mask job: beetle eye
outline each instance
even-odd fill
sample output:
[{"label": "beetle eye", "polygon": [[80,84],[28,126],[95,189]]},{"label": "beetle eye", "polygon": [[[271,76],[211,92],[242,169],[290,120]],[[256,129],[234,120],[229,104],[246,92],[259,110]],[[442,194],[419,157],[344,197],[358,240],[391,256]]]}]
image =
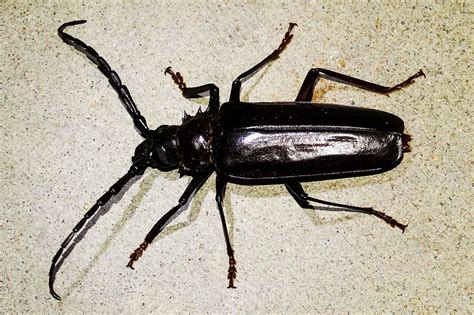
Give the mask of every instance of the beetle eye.
[{"label": "beetle eye", "polygon": [[135,162],[139,159],[146,158],[147,158],[147,156],[148,146],[149,146],[147,142],[149,140],[145,140],[136,147],[134,155],[132,158],[132,161]]}]

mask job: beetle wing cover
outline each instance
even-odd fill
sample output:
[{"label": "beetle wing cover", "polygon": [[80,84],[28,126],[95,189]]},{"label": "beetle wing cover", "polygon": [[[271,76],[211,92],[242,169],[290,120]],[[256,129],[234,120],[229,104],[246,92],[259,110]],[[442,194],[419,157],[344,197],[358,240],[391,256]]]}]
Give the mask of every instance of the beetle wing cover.
[{"label": "beetle wing cover", "polygon": [[228,103],[223,105],[219,118],[218,136],[215,140],[214,149],[216,167],[217,171],[236,181],[283,181],[294,178],[300,180],[312,180],[355,176],[377,173],[391,169],[399,163],[403,156],[402,136],[403,128],[403,121],[394,115],[385,112],[335,105],[305,104],[260,104]]}]

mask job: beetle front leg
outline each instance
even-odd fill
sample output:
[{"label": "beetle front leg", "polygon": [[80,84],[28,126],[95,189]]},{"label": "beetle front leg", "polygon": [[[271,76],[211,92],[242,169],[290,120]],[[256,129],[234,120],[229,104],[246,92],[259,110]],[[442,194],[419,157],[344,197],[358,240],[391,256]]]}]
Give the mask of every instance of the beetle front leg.
[{"label": "beetle front leg", "polygon": [[421,69],[406,80],[398,84],[391,87],[388,87],[376,84],[356,78],[339,73],[330,70],[319,68],[313,68],[308,73],[297,96],[296,101],[304,101],[308,102],[312,101],[314,89],[321,76],[327,79],[345,84],[350,85],[376,93],[388,95],[393,92],[397,91],[413,83],[415,79],[421,76],[426,77]]},{"label": "beetle front leg", "polygon": [[178,204],[169,211],[164,215],[159,220],[153,227],[146,237],[143,243],[129,256],[130,260],[126,266],[134,270],[133,263],[137,261],[143,254],[143,253],[161,231],[170,223],[175,219],[176,215],[179,211],[183,207],[191,200],[194,195],[202,186],[207,180],[212,173],[212,170],[194,177],[193,178],[180,198]]},{"label": "beetle front leg", "polygon": [[231,245],[224,213],[223,207],[223,203],[225,192],[227,182],[223,178],[218,175],[216,179],[216,199],[223,228],[224,235],[226,244],[227,254],[229,258],[228,278],[229,282],[228,288],[236,288],[234,285],[234,281],[236,278],[237,271],[236,266],[236,261],[234,257],[234,251]]},{"label": "beetle front leg", "polygon": [[211,112],[217,114],[219,107],[219,91],[218,87],[214,84],[207,84],[200,86],[188,88],[180,72],[174,72],[171,67],[167,67],[164,73],[166,74],[170,74],[173,80],[178,87],[182,91],[182,95],[187,99],[192,98],[199,98],[209,96],[209,108]]},{"label": "beetle front leg", "polygon": [[[407,225],[401,224],[395,219],[382,212],[375,210],[372,208],[359,207],[330,202],[308,196],[299,182],[289,182],[285,184],[285,186],[289,193],[302,208],[319,210],[328,211],[337,211],[356,212],[374,215],[379,218],[383,220],[388,224],[393,227],[397,227],[401,229],[403,233]],[[325,205],[330,207],[316,207],[310,204],[309,201]]]}]

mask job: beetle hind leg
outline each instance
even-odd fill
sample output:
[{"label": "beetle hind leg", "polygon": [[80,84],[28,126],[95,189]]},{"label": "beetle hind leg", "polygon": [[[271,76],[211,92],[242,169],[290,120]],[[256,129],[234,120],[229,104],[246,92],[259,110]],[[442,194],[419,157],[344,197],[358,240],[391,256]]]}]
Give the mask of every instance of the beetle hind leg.
[{"label": "beetle hind leg", "polygon": [[387,96],[391,93],[397,91],[414,83],[416,78],[423,76],[426,77],[426,76],[421,69],[416,73],[404,81],[391,87],[384,86],[369,82],[343,74],[329,70],[320,68],[313,68],[308,73],[304,80],[296,99],[296,101],[300,101],[311,102],[313,98],[314,89],[320,77],[333,81],[349,85],[372,92],[387,95]]},{"label": "beetle hind leg", "polygon": [[235,288],[234,283],[237,273],[236,265],[236,261],[234,255],[234,251],[231,245],[223,207],[223,202],[225,194],[226,185],[227,183],[221,178],[217,175],[216,182],[216,199],[223,228],[226,245],[227,254],[229,258],[229,263],[228,274],[227,278],[229,282],[228,288]]},{"label": "beetle hind leg", "polygon": [[[326,201],[319,199],[311,197],[305,192],[303,188],[299,182],[289,182],[285,184],[285,186],[289,193],[302,208],[319,210],[328,211],[335,211],[356,212],[368,214],[373,215],[381,219],[391,226],[401,229],[403,233],[407,225],[402,224],[392,217],[382,212],[376,210],[370,207],[359,207],[331,202]],[[326,207],[316,207],[309,202],[313,202],[325,205]]]}]

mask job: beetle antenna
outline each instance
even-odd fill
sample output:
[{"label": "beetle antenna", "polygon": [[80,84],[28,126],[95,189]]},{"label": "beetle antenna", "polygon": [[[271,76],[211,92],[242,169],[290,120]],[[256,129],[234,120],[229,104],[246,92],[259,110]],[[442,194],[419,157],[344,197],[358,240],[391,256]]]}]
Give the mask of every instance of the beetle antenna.
[{"label": "beetle antenna", "polygon": [[84,216],[76,225],[61,245],[55,256],[53,257],[49,273],[49,287],[51,295],[57,300],[61,299],[54,289],[54,283],[57,263],[60,258],[64,250],[69,244],[76,234],[82,229],[86,222],[96,214],[97,210],[108,202],[112,196],[117,195],[132,178],[143,173],[146,167],[145,160],[141,158],[132,165],[127,173],[108,189],[96,202]]},{"label": "beetle antenna", "polygon": [[149,131],[145,118],[141,114],[133,100],[127,87],[123,85],[119,76],[109,65],[104,58],[99,55],[93,48],[87,45],[82,41],[64,32],[64,29],[70,26],[86,23],[86,20],[79,20],[77,21],[72,21],[64,24],[58,28],[58,34],[65,43],[72,46],[79,51],[87,56],[109,80],[109,82],[118,94],[120,99],[131,117],[137,130],[143,138],[147,138]]}]

